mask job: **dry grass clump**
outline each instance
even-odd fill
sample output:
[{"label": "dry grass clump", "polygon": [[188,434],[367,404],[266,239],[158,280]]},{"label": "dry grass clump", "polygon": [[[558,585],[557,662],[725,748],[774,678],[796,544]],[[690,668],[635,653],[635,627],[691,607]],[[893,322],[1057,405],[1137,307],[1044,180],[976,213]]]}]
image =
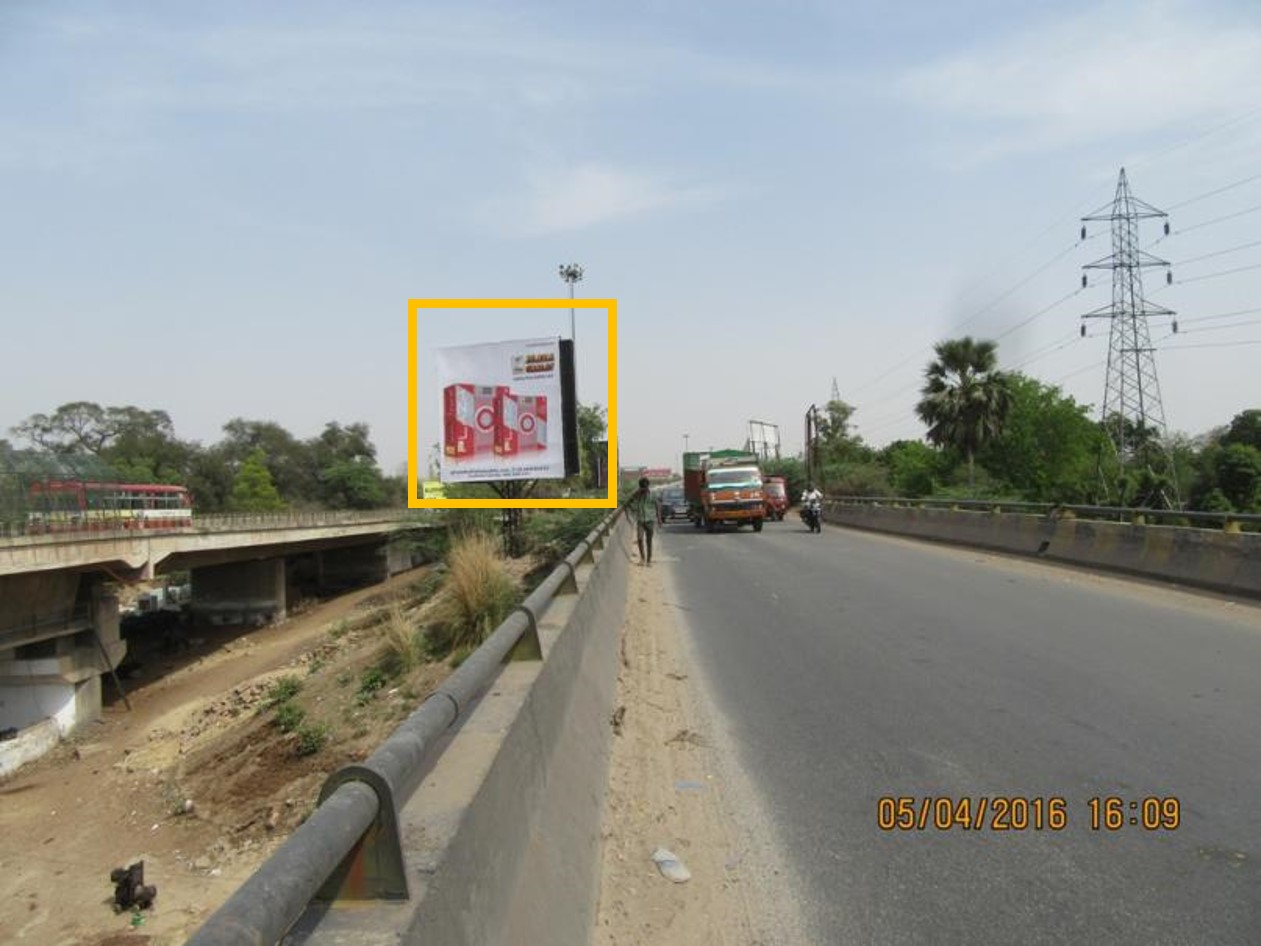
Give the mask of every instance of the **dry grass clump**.
[{"label": "dry grass clump", "polygon": [[456,539],[448,554],[448,570],[443,587],[432,601],[426,635],[431,652],[441,655],[477,647],[501,623],[519,602],[521,594],[517,583],[507,569],[497,539],[482,533],[473,532]]},{"label": "dry grass clump", "polygon": [[427,655],[427,645],[425,635],[400,604],[396,602],[390,608],[382,625],[385,657],[396,674],[408,674],[425,662]]}]

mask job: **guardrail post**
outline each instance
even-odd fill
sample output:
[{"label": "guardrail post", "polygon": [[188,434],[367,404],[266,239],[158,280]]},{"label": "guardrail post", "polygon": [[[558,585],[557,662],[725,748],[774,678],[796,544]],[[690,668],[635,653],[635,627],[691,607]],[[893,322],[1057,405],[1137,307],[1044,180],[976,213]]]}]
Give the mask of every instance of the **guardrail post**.
[{"label": "guardrail post", "polygon": [[326,902],[341,900],[407,900],[409,893],[393,794],[386,780],[378,773],[364,766],[352,765],[338,770],[323,784],[317,805],[322,803],[346,782],[363,782],[373,789],[378,798],[376,817],[367,830],[321,887],[313,899]]}]

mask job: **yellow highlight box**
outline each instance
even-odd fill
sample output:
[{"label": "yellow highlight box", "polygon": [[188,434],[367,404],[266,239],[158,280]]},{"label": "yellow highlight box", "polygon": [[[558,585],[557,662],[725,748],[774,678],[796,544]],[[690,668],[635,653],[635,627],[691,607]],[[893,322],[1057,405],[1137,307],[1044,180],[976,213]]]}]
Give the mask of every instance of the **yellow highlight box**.
[{"label": "yellow highlight box", "polygon": [[[616,316],[617,304],[616,299],[408,299],[408,423],[408,508],[446,509],[451,508],[614,508],[617,504],[616,490],[617,452]],[[607,397],[608,459],[608,491],[603,499],[422,499],[418,492],[418,389],[417,366],[420,309],[543,309],[547,308],[566,309],[577,308],[606,310],[608,323],[608,384]]]}]

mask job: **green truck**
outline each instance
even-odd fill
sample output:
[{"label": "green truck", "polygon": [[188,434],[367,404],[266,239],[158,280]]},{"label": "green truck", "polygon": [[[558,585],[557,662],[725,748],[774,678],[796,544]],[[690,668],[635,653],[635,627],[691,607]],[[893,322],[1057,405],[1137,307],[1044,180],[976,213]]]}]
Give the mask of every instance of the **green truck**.
[{"label": "green truck", "polygon": [[746,522],[756,531],[761,531],[766,513],[762,475],[756,455],[742,450],[721,450],[703,453],[693,452],[683,454],[684,492],[689,508],[689,517],[697,528],[704,527],[709,533],[725,523],[738,527]]}]

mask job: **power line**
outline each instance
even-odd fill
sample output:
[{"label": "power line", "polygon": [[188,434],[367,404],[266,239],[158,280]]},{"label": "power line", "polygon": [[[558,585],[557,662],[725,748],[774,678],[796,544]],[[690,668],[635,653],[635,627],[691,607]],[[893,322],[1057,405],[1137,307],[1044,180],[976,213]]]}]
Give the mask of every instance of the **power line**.
[{"label": "power line", "polygon": [[1193,136],[1137,161],[1130,162],[1131,167],[1139,167],[1155,159],[1166,155],[1256,116],[1261,115],[1261,106],[1257,106],[1249,110]]},{"label": "power line", "polygon": [[1175,261],[1170,265],[1179,266],[1183,266],[1250,248],[1261,246],[1261,240],[1248,243],[1179,261]]},{"label": "power line", "polygon": [[1261,180],[1261,173],[1258,173],[1207,192],[1172,205],[1168,209],[1172,211],[1180,208],[1217,195],[1247,184],[1257,180]]},{"label": "power line", "polygon": [[1222,325],[1208,326],[1200,328],[1190,329],[1181,332],[1178,334],[1191,334],[1220,331],[1251,325],[1261,324],[1261,320],[1255,319],[1250,319],[1239,322]]},{"label": "power line", "polygon": [[1202,349],[1229,348],[1244,346],[1257,345],[1261,344],[1261,339],[1256,339],[1252,340],[1242,340],[1218,343],[1203,343],[1188,345],[1178,345],[1168,346],[1162,351],[1171,351],[1195,349]]},{"label": "power line", "polygon": [[1175,284],[1183,284],[1211,279],[1253,270],[1261,269],[1261,263],[1250,265],[1188,278],[1175,280]]},{"label": "power line", "polygon": [[[1078,248],[1083,241],[1077,241],[1047,261],[964,320],[948,330],[948,334],[952,335],[971,323],[1014,293]],[[932,346],[928,345],[915,350],[906,358],[876,377],[853,388],[849,392],[851,396],[883,380],[915,359],[925,350],[931,350]]]},{"label": "power line", "polygon": [[1173,235],[1180,235],[1205,227],[1253,213],[1261,211],[1261,203],[1247,209],[1222,216],[1189,226],[1180,228],[1173,232]]},{"label": "power line", "polygon": [[1193,317],[1180,320],[1183,324],[1196,323],[1206,321],[1212,321],[1220,319],[1261,312],[1261,307],[1256,307],[1252,308],[1244,309],[1229,312],[1211,315]]},{"label": "power line", "polygon": [[992,339],[996,342],[1017,331],[1029,325],[1034,321],[1075,296],[1084,290],[1079,287],[1025,319],[1021,322],[996,336]]}]

